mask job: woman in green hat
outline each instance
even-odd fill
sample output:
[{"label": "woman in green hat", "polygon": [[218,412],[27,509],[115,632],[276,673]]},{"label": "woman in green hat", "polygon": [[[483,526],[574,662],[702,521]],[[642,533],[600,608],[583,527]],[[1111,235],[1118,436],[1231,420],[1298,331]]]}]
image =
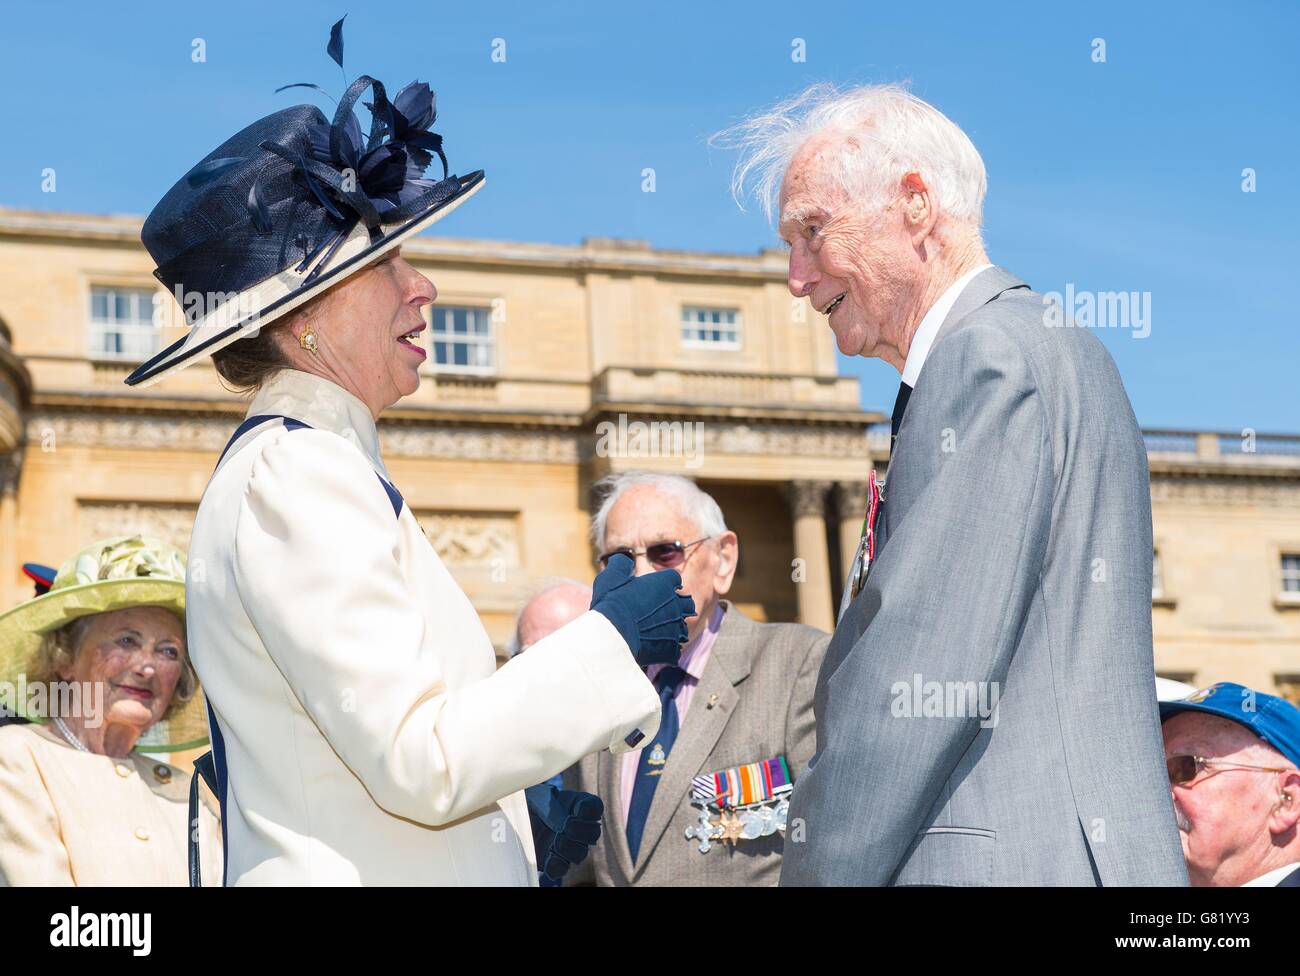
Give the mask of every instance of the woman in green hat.
[{"label": "woman in green hat", "polygon": [[[11,885],[185,885],[189,773],[143,754],[175,751],[203,746],[207,737],[201,692],[186,650],[184,552],[159,540],[135,536],[104,540],[87,547],[62,566],[48,592],[0,615],[0,692],[5,710],[31,720],[33,724],[0,727],[0,882]],[[219,880],[220,842],[204,840],[204,853],[217,852],[203,872],[208,879]],[[218,821],[210,806],[200,814],[203,833],[219,839]]]}]

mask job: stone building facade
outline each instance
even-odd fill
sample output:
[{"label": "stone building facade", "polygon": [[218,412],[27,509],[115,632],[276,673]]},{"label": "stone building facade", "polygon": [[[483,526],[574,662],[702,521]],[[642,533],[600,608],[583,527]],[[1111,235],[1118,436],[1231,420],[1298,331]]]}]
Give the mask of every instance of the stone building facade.
[{"label": "stone building facade", "polygon": [[[838,375],[832,340],[823,320],[785,290],[785,256],[777,250],[745,255],[658,250],[638,241],[593,238],[575,246],[421,237],[404,246],[403,253],[440,291],[424,337],[432,344],[420,390],[380,418],[381,443],[393,478],[434,545],[473,599],[498,647],[505,646],[518,605],[547,577],[591,578],[595,564],[586,531],[593,483],[607,473],[638,468],[683,473],[713,493],[742,542],[735,602],[759,619],[804,621],[829,630],[843,575],[857,541],[867,472],[888,467],[888,425],[884,414],[861,409],[857,380]],[[245,410],[245,401],[223,389],[207,361],[142,391],[122,384],[131,367],[184,332],[170,297],[158,291],[136,218],[0,210],[0,605],[9,606],[30,593],[21,561],[56,563],[94,537],[145,530],[182,545],[216,456]],[[1198,683],[1229,678],[1300,694],[1300,437],[1172,432],[1149,433],[1159,589],[1153,595],[1157,670]]]}]

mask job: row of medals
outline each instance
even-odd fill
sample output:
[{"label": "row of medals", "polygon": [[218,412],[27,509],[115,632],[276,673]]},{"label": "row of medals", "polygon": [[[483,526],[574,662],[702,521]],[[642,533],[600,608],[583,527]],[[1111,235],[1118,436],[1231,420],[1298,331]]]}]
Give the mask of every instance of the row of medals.
[{"label": "row of medals", "polygon": [[737,808],[723,807],[715,818],[714,811],[718,809],[715,804],[701,801],[693,801],[701,809],[698,825],[686,828],[685,838],[698,840],[701,853],[707,853],[713,840],[721,840],[733,846],[737,840],[752,840],[786,830],[789,803],[785,797],[772,805],[770,801]]}]

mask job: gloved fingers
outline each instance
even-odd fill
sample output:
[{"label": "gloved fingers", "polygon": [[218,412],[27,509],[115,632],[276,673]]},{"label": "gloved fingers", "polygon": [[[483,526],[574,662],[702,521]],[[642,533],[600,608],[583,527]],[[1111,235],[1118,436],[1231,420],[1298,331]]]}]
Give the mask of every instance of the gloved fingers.
[{"label": "gloved fingers", "polygon": [[570,818],[561,835],[588,846],[595,844],[599,839],[601,832],[601,823],[583,820],[577,820]]},{"label": "gloved fingers", "polygon": [[538,866],[541,873],[556,882],[560,881],[572,866],[571,862],[552,851],[548,853],[543,863]]},{"label": "gloved fingers", "polygon": [[581,820],[593,821],[599,824],[603,816],[604,810],[604,804],[600,797],[589,793],[577,791],[561,791],[572,795],[573,799],[569,802],[567,797],[563,797],[566,801],[571,817]]},{"label": "gloved fingers", "polygon": [[[692,599],[674,593],[667,596],[661,601],[646,610],[638,619],[638,626],[644,631],[645,627],[683,619],[686,616],[694,615],[694,604]],[[690,613],[683,613],[689,607]]]},{"label": "gloved fingers", "polygon": [[570,864],[577,863],[586,856],[590,845],[582,843],[564,835],[557,835],[553,842],[549,853],[560,857]]},{"label": "gloved fingers", "polygon": [[689,593],[678,593],[675,587],[671,592],[664,589],[663,599],[654,604],[644,615],[642,619],[659,614],[665,614],[673,616],[694,616],[697,611],[693,599]]},{"label": "gloved fingers", "polygon": [[643,622],[641,626],[642,642],[647,638],[654,639],[674,639],[682,632],[686,625],[684,619],[675,614],[669,617],[661,617],[654,621]]}]

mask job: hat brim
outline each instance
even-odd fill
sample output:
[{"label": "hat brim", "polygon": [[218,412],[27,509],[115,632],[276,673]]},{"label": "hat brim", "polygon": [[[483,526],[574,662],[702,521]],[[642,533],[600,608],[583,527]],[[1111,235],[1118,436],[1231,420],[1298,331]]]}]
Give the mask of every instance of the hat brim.
[{"label": "hat brim", "polygon": [[1195,711],[1217,715],[1239,721],[1240,719],[1225,713],[1219,709],[1203,707],[1200,703],[1196,703],[1177,700],[1163,701],[1158,702],[1160,715],[1162,721],[1176,714],[1188,711]]},{"label": "hat brim", "polygon": [[359,223],[339,247],[330,265],[304,287],[303,281],[311,272],[293,266],[230,299],[198,320],[187,335],[136,368],[124,381],[129,386],[147,387],[190,364],[200,356],[213,354],[232,343],[249,336],[315,297],[449,214],[477,192],[485,184],[485,174],[480,170],[461,178],[461,188],[457,193],[403,224],[396,225],[373,243],[365,226]]},{"label": "hat brim", "polygon": [[[45,635],[78,618],[132,607],[159,606],[174,612],[183,622],[185,618],[185,582],[174,579],[138,577],[106,580],[59,588],[26,601],[0,615],[0,680],[9,689],[25,684],[39,663],[36,658]],[[200,689],[190,701],[180,704],[168,718],[155,724],[137,741],[136,750],[154,752],[178,751],[203,746],[208,740],[205,705]],[[40,721],[39,717],[26,714],[25,701],[14,701],[15,711],[22,717]]]}]

